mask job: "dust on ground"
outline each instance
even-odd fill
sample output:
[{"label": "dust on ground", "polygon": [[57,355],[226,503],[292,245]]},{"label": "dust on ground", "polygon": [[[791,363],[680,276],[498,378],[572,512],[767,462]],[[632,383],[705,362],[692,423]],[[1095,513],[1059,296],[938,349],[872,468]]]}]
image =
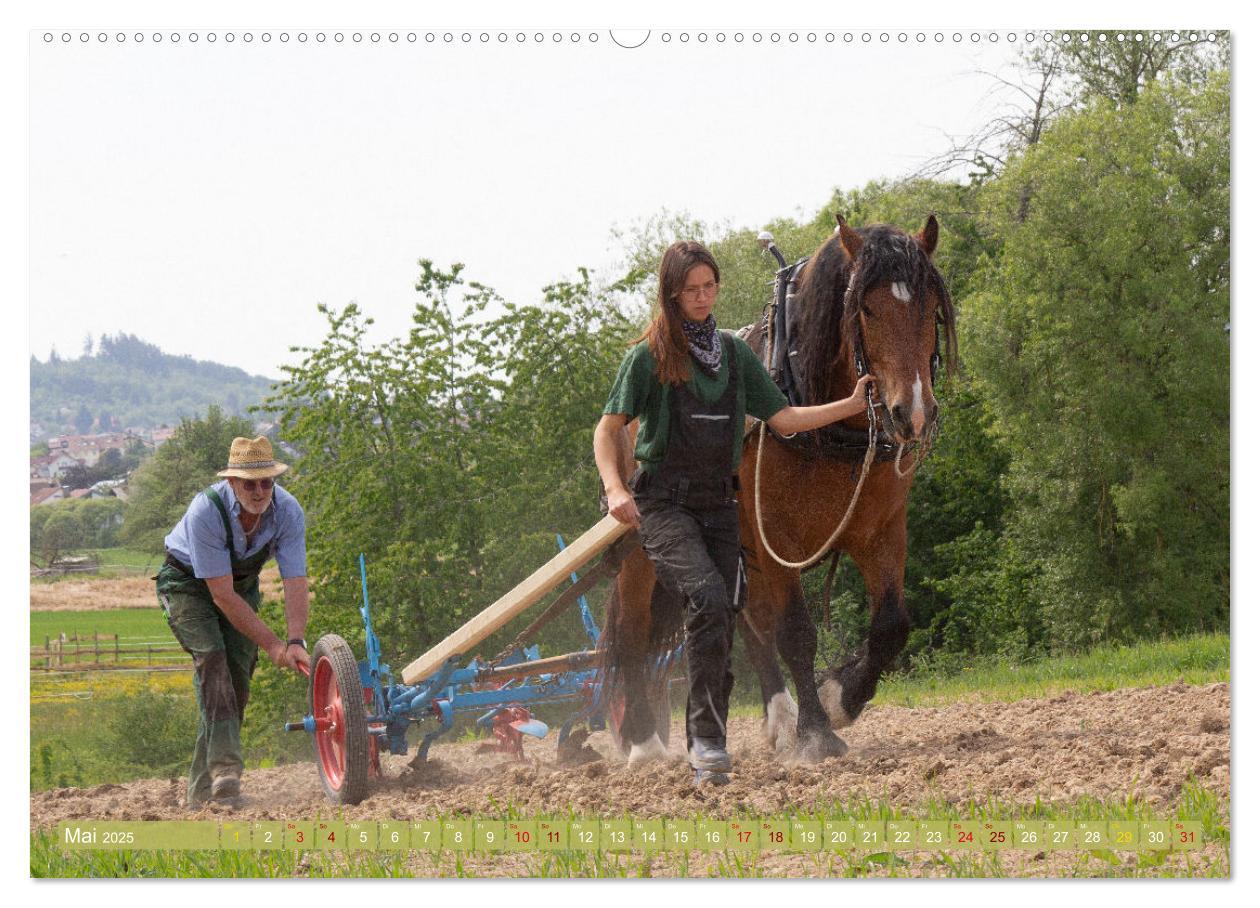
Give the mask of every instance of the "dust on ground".
[{"label": "dust on ground", "polygon": [[[1067,808],[1084,796],[1112,801],[1133,796],[1168,816],[1190,776],[1225,801],[1230,795],[1230,691],[1226,683],[1197,686],[1182,684],[1029,699],[1008,703],[963,702],[937,707],[874,706],[842,734],[850,747],[847,755],[810,766],[780,763],[762,737],[760,719],[733,718],[728,743],[736,765],[729,787],[696,789],[686,764],[680,716],[675,718],[669,749],[673,761],[631,768],[615,755],[607,732],[595,732],[587,740],[589,762],[564,766],[557,761],[554,733],[542,741],[526,738],[526,762],[517,763],[502,755],[477,753],[478,742],[436,743],[429,762],[412,768],[409,757],[385,756],[384,777],[361,804],[338,809],[325,801],[313,762],[245,772],[241,803],[188,809],[183,803],[184,779],[157,779],[37,792],[30,799],[32,830],[70,819],[165,819],[270,820],[313,819],[341,813],[346,820],[421,819],[452,813],[496,817],[509,807],[523,814],[631,815],[640,818],[771,814],[867,800],[914,811],[931,802],[995,801],[1006,806],[1032,805],[1037,799]],[[1001,852],[993,872],[1051,876],[1079,873],[1090,855]],[[836,856],[765,853],[757,866],[765,875],[826,876],[837,874]],[[476,855],[462,856],[463,873],[500,876],[537,874],[539,863],[515,865],[528,856],[486,856],[483,870]],[[944,874],[949,870],[938,858],[909,855],[900,872],[916,876]],[[419,875],[444,875],[444,858],[412,854],[407,869]],[[677,875],[678,855],[636,858],[650,874]],[[1207,854],[1173,856],[1192,874],[1195,861],[1229,862],[1223,846],[1210,846]],[[720,857],[695,856],[686,871],[695,876]]]}]

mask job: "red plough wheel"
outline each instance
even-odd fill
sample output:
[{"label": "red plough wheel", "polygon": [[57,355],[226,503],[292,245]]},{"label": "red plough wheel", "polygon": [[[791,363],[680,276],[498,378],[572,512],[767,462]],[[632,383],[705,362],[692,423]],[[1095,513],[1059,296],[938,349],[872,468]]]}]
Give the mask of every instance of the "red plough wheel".
[{"label": "red plough wheel", "polygon": [[356,804],[366,796],[374,763],[379,765],[374,740],[369,737],[366,705],[357,665],[350,647],[339,635],[329,634],[318,641],[313,652],[310,691],[310,710],[315,722],[314,738],[321,781],[328,798],[338,804]]}]

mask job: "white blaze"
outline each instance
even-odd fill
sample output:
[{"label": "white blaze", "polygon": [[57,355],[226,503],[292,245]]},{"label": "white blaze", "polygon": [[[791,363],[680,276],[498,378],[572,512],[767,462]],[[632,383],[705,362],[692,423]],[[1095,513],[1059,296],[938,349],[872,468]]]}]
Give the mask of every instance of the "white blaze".
[{"label": "white blaze", "polygon": [[891,287],[891,291],[896,298],[903,302],[909,302],[912,298],[910,291],[905,283],[901,282],[894,282]]},{"label": "white blaze", "polygon": [[923,385],[920,374],[916,371],[916,378],[913,387],[913,399],[911,419],[912,425],[916,434],[921,434],[925,420],[925,411],[923,397]]}]

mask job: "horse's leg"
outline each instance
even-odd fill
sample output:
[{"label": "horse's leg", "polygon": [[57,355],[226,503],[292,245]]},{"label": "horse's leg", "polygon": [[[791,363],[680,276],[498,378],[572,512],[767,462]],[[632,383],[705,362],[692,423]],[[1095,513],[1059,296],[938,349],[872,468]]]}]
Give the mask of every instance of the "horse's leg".
[{"label": "horse's leg", "polygon": [[798,575],[792,575],[786,588],[787,600],[779,642],[780,652],[792,675],[799,701],[796,735],[797,739],[795,759],[801,762],[813,763],[831,757],[843,756],[849,747],[829,728],[829,720],[816,688],[815,663],[817,648],[817,633],[808,611],[803,589]]},{"label": "horse's leg", "polygon": [[666,749],[657,732],[656,718],[651,706],[646,668],[651,649],[652,593],[656,583],[655,571],[641,548],[636,548],[627,557],[617,577],[617,613],[609,618],[613,630],[609,642],[608,661],[613,670],[616,686],[623,698],[624,710],[617,734],[622,751],[628,751],[628,760],[632,765],[666,757]]},{"label": "horse's leg", "polygon": [[749,617],[749,612],[754,609],[754,593],[750,582],[750,604],[737,615],[737,622],[749,660],[757,674],[762,693],[764,718],[763,733],[769,745],[778,755],[794,744],[797,715],[796,703],[786,689],[786,683],[775,658],[775,639],[777,635],[772,628],[762,633]]},{"label": "horse's leg", "polygon": [[830,669],[822,673],[819,691],[833,728],[842,728],[856,721],[866,704],[874,695],[879,677],[904,647],[910,630],[910,619],[905,607],[903,590],[906,549],[906,522],[904,506],[871,542],[862,549],[850,552],[865,581],[871,613],[870,633],[856,653],[838,669]]}]

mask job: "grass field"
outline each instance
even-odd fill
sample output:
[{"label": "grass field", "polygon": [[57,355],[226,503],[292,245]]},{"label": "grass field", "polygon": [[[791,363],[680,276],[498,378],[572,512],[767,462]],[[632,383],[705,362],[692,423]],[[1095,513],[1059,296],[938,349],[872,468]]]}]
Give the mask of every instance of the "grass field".
[{"label": "grass field", "polygon": [[1026,698],[1050,696],[1069,689],[1084,692],[1167,684],[1182,680],[1192,685],[1230,680],[1230,640],[1226,634],[1210,634],[1163,640],[1148,641],[1126,646],[1101,646],[1079,654],[1054,657],[1026,663],[1015,663],[992,657],[975,660],[974,664],[952,671],[930,666],[911,672],[890,675],[881,680],[874,703],[904,706],[932,705],[972,696],[984,701],[1008,702]]},{"label": "grass field", "polygon": [[65,611],[30,612],[30,640],[32,646],[43,647],[45,637],[55,638],[62,633],[69,635],[76,634],[89,637],[95,632],[104,635],[118,635],[122,637],[145,638],[173,642],[166,620],[155,600],[150,608],[124,608],[85,612]]},{"label": "grass field", "polygon": [[[1199,852],[1139,852],[1129,856],[1107,850],[1063,852],[1053,860],[1012,849],[991,853],[855,851],[786,857],[770,852],[666,852],[648,856],[641,852],[579,852],[529,853],[500,857],[464,853],[173,851],[67,852],[58,847],[50,831],[31,834],[31,877],[89,878],[152,877],[210,878],[247,877],[367,878],[429,876],[464,878],[506,874],[497,862],[511,860],[508,876],[554,878],[703,877],[732,878],[797,877],[939,877],[1229,878],[1228,804],[1192,780],[1183,785],[1180,799],[1171,813],[1158,813],[1140,801],[1083,799],[1074,805],[1053,807],[1039,803],[1016,812],[992,802],[923,802],[911,810],[893,811],[875,801],[811,805],[766,819],[785,821],[823,817],[852,820],[932,819],[939,820],[1117,820],[1188,819],[1203,822],[1205,849]],[[524,817],[509,804],[498,819]],[[726,820],[698,812],[693,820]]]}]

